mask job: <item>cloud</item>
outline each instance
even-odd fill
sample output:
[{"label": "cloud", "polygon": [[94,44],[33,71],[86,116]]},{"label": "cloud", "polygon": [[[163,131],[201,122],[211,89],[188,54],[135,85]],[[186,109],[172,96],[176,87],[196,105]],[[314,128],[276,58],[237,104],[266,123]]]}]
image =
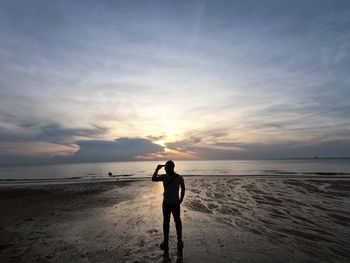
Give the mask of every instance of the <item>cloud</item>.
[{"label": "cloud", "polygon": [[141,160],[140,156],[146,156],[164,152],[164,148],[147,139],[139,138],[128,138],[124,137],[112,141],[104,140],[91,140],[79,141],[73,144],[64,144],[36,142],[25,142],[19,143],[15,142],[5,143],[0,143],[0,164],[27,163],[48,163],[93,162],[101,162],[124,161]]},{"label": "cloud", "polygon": [[304,142],[283,140],[283,137],[281,140],[271,143],[256,143],[234,142],[230,141],[224,142],[213,142],[209,144],[195,143],[192,139],[167,144],[168,148],[174,151],[177,151],[184,154],[188,153],[197,158],[195,159],[219,160],[234,159],[255,159],[278,158],[312,158],[316,155],[320,157],[350,157],[350,139],[327,140],[315,142],[314,141]]},{"label": "cloud", "polygon": [[75,142],[79,138],[87,138],[91,139],[97,137],[99,137],[107,132],[108,129],[106,128],[93,125],[89,128],[68,128],[56,123],[45,124],[34,122],[18,122],[10,121],[12,122],[2,121],[0,117],[0,143],[19,142],[45,142],[66,144]]},{"label": "cloud", "polygon": [[56,123],[44,124],[29,121],[19,123],[12,121],[1,121],[1,115],[0,117],[0,164],[19,163],[36,163],[62,161],[67,161],[79,149],[75,142],[78,140],[87,139],[92,139],[103,136],[107,130],[106,128],[95,126],[88,128],[68,128]]},{"label": "cloud", "polygon": [[0,165],[13,164],[22,164],[45,163],[49,163],[67,161],[78,149],[77,145],[73,144],[60,144],[45,142],[14,142],[6,143],[0,142]]},{"label": "cloud", "polygon": [[64,128],[57,124],[50,124],[40,127],[40,132],[35,139],[45,141],[55,142],[59,142],[72,141],[73,138],[90,138],[98,137],[106,133],[107,129],[105,128],[94,125],[92,128]]},{"label": "cloud", "polygon": [[[80,147],[79,158],[89,160],[99,148],[113,153],[112,148],[131,147],[136,138],[145,138],[144,145],[138,142],[145,151],[123,154],[115,149],[116,156],[124,159],[139,157],[156,158],[175,156],[182,158],[235,158],[261,156],[264,149],[270,156],[285,155],[298,148],[301,156],[311,153],[311,145],[319,145],[336,155],[345,153],[336,141],[348,142],[350,125],[349,88],[350,35],[349,2],[313,1],[271,1],[271,5],[261,1],[246,2],[242,1],[175,1],[171,3],[159,1],[142,1],[136,5],[131,1],[92,1],[85,3],[59,0],[52,4],[41,1],[29,0],[20,2],[2,1],[0,12],[0,155],[7,159],[44,157],[71,155]],[[171,151],[151,148],[154,141],[165,142]],[[126,137],[130,140],[124,143],[111,140]]]},{"label": "cloud", "polygon": [[162,146],[152,143],[150,140],[141,138],[120,138],[113,141],[96,140],[88,141],[81,141],[76,143],[80,147],[76,154],[71,158],[67,160],[71,160],[84,162],[105,161],[124,161],[137,160],[137,157],[143,155],[151,154],[164,151]]}]

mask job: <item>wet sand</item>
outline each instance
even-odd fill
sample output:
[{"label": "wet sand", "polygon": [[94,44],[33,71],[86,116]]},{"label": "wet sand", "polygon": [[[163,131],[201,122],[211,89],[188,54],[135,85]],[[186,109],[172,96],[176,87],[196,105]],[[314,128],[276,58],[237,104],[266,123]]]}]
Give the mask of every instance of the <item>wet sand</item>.
[{"label": "wet sand", "polygon": [[[350,262],[350,179],[276,178],[248,177],[199,177],[185,177],[187,190],[182,210],[184,245],[184,262]],[[6,187],[0,187],[0,262],[163,262],[159,245],[162,239],[162,215],[161,211],[162,187],[161,183],[153,183],[149,180],[77,184]],[[171,225],[170,246],[171,261],[176,263],[176,242],[175,227],[172,219]]]}]

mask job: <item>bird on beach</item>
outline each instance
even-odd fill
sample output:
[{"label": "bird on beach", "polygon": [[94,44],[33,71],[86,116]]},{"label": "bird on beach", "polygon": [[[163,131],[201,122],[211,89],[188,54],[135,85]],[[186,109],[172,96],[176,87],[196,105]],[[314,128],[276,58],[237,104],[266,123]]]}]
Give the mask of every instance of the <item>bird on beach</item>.
[{"label": "bird on beach", "polygon": [[112,174],[109,170],[108,175],[111,176],[112,176]]}]

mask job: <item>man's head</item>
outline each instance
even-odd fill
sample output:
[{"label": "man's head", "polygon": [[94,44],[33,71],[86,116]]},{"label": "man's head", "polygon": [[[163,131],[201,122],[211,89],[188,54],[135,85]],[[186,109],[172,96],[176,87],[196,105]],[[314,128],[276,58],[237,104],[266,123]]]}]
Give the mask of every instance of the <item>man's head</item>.
[{"label": "man's head", "polygon": [[175,165],[173,161],[170,160],[166,162],[165,166],[165,170],[167,174],[172,174],[174,173],[174,169]]}]

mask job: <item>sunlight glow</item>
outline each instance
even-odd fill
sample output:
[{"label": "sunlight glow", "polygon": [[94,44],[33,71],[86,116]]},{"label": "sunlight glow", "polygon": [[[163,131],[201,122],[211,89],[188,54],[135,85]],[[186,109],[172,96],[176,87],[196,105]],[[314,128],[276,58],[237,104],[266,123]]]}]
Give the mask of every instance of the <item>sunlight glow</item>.
[{"label": "sunlight glow", "polygon": [[165,141],[163,140],[157,140],[159,141],[154,141],[154,143],[159,145],[163,147],[166,147]]},{"label": "sunlight glow", "polygon": [[[24,1],[2,1],[0,11],[0,69],[0,163],[101,161],[186,159],[223,159],[299,157],[318,155],[350,157],[349,118],[349,75],[346,71],[349,67],[349,3],[335,4],[331,0],[315,4],[294,3],[279,3],[270,8],[259,0],[253,5],[240,3],[246,1],[224,1],[218,5],[215,1],[174,1],[166,4],[161,1],[139,1],[136,9],[131,1],[89,1],[83,4],[78,1],[59,1],[58,6],[35,0],[32,5]],[[92,14],[83,10],[99,10]]]}]

